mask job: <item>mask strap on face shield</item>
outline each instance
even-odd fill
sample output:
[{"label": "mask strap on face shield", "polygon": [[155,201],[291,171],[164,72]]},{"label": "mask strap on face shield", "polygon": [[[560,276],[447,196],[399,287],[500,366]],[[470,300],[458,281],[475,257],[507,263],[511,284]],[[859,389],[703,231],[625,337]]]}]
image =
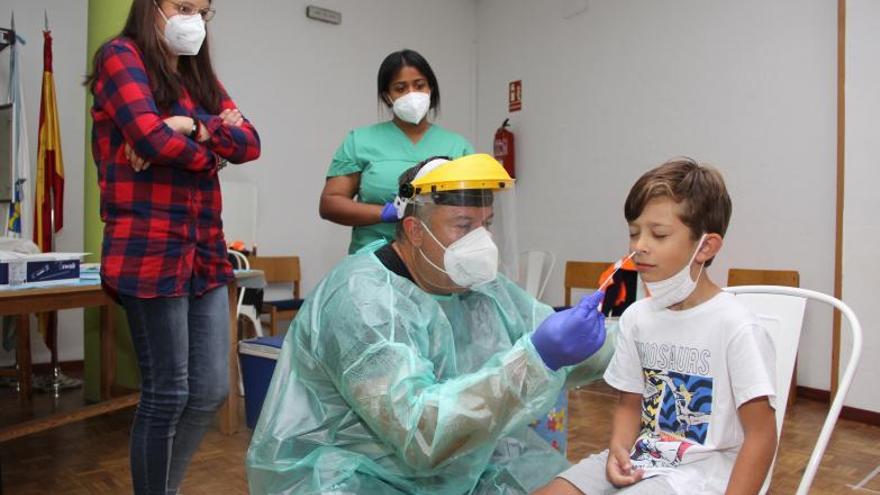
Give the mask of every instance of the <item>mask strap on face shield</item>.
[{"label": "mask strap on face shield", "polygon": [[413,202],[410,198],[402,198],[398,194],[395,198],[393,203],[396,210],[398,221],[404,219],[406,207]]},{"label": "mask strap on face shield", "polygon": [[[396,210],[399,221],[404,218],[406,207],[411,204],[416,204],[415,192],[411,183],[400,184],[398,193],[393,202]],[[418,171],[412,181],[414,181],[426,175],[441,165],[451,160],[447,157],[443,156],[439,156],[425,163]]]}]

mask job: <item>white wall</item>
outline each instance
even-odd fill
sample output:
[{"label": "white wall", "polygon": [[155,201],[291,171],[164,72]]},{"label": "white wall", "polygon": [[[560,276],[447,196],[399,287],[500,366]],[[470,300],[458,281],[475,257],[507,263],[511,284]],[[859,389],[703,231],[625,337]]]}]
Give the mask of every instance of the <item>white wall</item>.
[{"label": "white wall", "polygon": [[[309,291],[346,253],[351,229],[319,219],[318,201],[332,155],[350,129],[387,119],[390,114],[380,114],[376,92],[376,76],[380,62],[389,53],[406,47],[416,50],[428,59],[439,79],[442,107],[439,124],[472,139],[475,119],[474,32],[474,0],[431,1],[387,0],[364,2],[325,0],[319,5],[342,12],[342,25],[330,25],[305,18],[306,1],[268,0],[258,3],[217,0],[217,16],[211,24],[214,60],[220,77],[237,104],[258,129],[262,139],[262,156],[257,162],[224,170],[223,179],[256,182],[260,193],[257,238],[261,255],[300,255],[302,262],[304,290]],[[236,207],[227,200],[224,208]]]},{"label": "white wall", "polygon": [[[564,260],[614,260],[626,253],[627,238],[622,206],[629,188],[642,173],[672,156],[685,155],[717,165],[724,173],[735,207],[725,246],[709,273],[719,284],[725,284],[728,266],[800,270],[802,286],[828,293],[833,291],[836,83],[836,4],[827,0],[646,2],[631,0],[557,0],[542,2],[523,0],[478,0],[478,147],[485,149],[506,113],[508,81],[523,80],[523,110],[511,116],[517,141],[520,249],[546,249],[555,252],[560,260],[548,287],[547,301],[561,303]],[[825,389],[829,388],[831,311],[811,307],[800,353],[799,384]]]},{"label": "white wall", "polygon": [[[880,365],[876,358],[880,352],[880,309],[876,302],[876,292],[870,289],[876,286],[880,268],[877,247],[880,240],[880,225],[876,219],[880,208],[880,195],[876,192],[879,178],[878,157],[880,153],[880,94],[876,91],[880,84],[880,68],[877,64],[877,55],[880,51],[880,4],[872,0],[847,0],[846,57],[846,117],[844,237],[843,262],[843,300],[849,304],[860,319],[864,332],[864,343],[861,362],[846,403],[857,408],[880,411],[880,396],[877,392],[876,380],[880,375]],[[849,356],[851,342],[848,338],[843,340],[842,365]]]},{"label": "white wall", "polygon": [[[349,129],[386,119],[376,102],[375,79],[379,63],[387,53],[407,46],[423,53],[437,72],[444,100],[440,123],[472,140],[478,150],[490,150],[493,132],[506,115],[507,82],[523,79],[523,111],[512,115],[518,150],[520,249],[552,249],[560,259],[612,260],[627,250],[622,204],[629,187],[642,172],[671,156],[685,154],[716,164],[725,173],[735,206],[725,249],[709,273],[723,285],[728,266],[800,270],[802,286],[832,293],[833,271],[836,75],[836,4],[822,0],[640,2],[633,0],[448,0],[323,1],[320,5],[343,12],[343,24],[337,27],[306,19],[304,1],[266,0],[260,3],[215,1],[218,15],[211,25],[214,58],[221,79],[263,137],[263,156],[256,163],[224,170],[224,179],[251,181],[261,190],[257,238],[262,255],[299,254],[303,259],[304,289],[309,290],[345,253],[350,230],[319,219],[316,206],[330,157]],[[82,245],[83,90],[79,83],[86,69],[86,0],[10,0],[0,5],[0,24],[6,25],[12,8],[29,43],[23,54],[32,148],[35,154],[40,68],[42,8],[49,6],[55,36],[55,67],[66,170],[66,228],[58,238],[59,249],[80,250]],[[877,8],[866,0],[851,1],[850,42],[867,38],[866,45],[852,49],[849,119],[847,239],[865,232],[876,237],[876,228],[856,211],[878,211],[871,186],[871,151],[876,151],[876,97],[867,89],[880,78],[866,61],[879,40],[863,11]],[[800,384],[828,389],[831,312],[810,307],[801,351]],[[844,294],[849,299],[870,282],[868,243],[846,242]],[[81,317],[63,315],[62,360],[82,357]],[[548,288],[547,302],[561,303],[562,265],[560,261]],[[858,312],[872,319],[870,301],[852,300]],[[0,55],[0,78],[5,81],[7,54]],[[858,400],[851,404],[876,410],[876,402]],[[37,350],[38,361],[48,358],[44,350]],[[861,372],[876,377],[877,367]]]},{"label": "white wall", "polygon": [[[0,5],[0,27],[9,28],[11,13],[15,13],[16,30],[27,42],[20,49],[22,83],[24,88],[32,167],[35,167],[39,118],[39,106],[43,65],[43,43],[44,9],[48,11],[54,49],[54,70],[65,173],[64,228],[56,236],[56,250],[78,252],[83,250],[83,176],[85,124],[85,91],[81,83],[86,72],[87,0],[4,0]],[[83,356],[82,309],[59,312],[59,360],[81,360]],[[9,48],[0,53],[0,99],[6,99],[9,70]],[[49,362],[49,353],[36,331],[32,331],[32,349],[34,362]],[[32,237],[33,213],[23,219],[26,238]],[[14,353],[5,353],[0,348],[0,366],[14,362]],[[27,201],[33,206],[33,181],[37,176],[32,168],[30,189]]]}]

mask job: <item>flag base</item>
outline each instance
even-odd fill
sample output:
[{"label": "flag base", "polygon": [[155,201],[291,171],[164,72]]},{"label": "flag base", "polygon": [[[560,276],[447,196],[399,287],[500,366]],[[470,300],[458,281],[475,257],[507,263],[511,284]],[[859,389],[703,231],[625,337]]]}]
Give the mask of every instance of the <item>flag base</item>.
[{"label": "flag base", "polygon": [[81,379],[70,377],[63,373],[56,367],[51,375],[47,375],[35,376],[33,382],[33,389],[45,393],[52,393],[56,399],[60,396],[61,391],[78,388],[82,387],[83,383]]}]

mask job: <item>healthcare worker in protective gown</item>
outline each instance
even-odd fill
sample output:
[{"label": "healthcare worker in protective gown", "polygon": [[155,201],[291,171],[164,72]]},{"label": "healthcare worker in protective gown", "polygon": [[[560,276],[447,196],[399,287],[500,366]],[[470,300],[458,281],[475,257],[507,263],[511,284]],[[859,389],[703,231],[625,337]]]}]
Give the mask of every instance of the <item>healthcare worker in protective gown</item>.
[{"label": "healthcare worker in protective gown", "polygon": [[396,204],[401,218],[394,243],[377,242],[344,259],[310,294],[288,331],[246,459],[251,494],[524,494],[543,485],[568,466],[567,460],[527,426],[530,421],[549,410],[562,389],[576,374],[581,382],[600,377],[612,354],[614,338],[606,338],[603,318],[596,308],[603,294],[583,298],[577,307],[556,314],[497,271],[506,269],[503,248],[510,239],[503,231],[511,221],[513,181],[497,161],[487,155],[469,155],[455,160],[431,159],[403,173]]}]

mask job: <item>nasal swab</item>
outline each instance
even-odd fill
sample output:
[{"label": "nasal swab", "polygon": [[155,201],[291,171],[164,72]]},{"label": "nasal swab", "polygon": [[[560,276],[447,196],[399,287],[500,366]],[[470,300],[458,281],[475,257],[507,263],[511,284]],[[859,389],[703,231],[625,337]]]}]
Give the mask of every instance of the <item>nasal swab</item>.
[{"label": "nasal swab", "polygon": [[638,251],[633,251],[632,253],[614,263],[614,269],[612,273],[607,277],[605,281],[600,284],[598,290],[602,291],[611,283],[614,275],[620,270],[624,263],[633,257]]},{"label": "nasal swab", "polygon": [[[638,251],[634,251],[632,253],[614,263],[614,269],[610,275],[599,286],[598,291],[603,291],[610,285],[613,280],[613,276],[620,270],[624,263],[632,258]],[[602,303],[601,300],[598,306],[598,311],[602,313]]]}]

